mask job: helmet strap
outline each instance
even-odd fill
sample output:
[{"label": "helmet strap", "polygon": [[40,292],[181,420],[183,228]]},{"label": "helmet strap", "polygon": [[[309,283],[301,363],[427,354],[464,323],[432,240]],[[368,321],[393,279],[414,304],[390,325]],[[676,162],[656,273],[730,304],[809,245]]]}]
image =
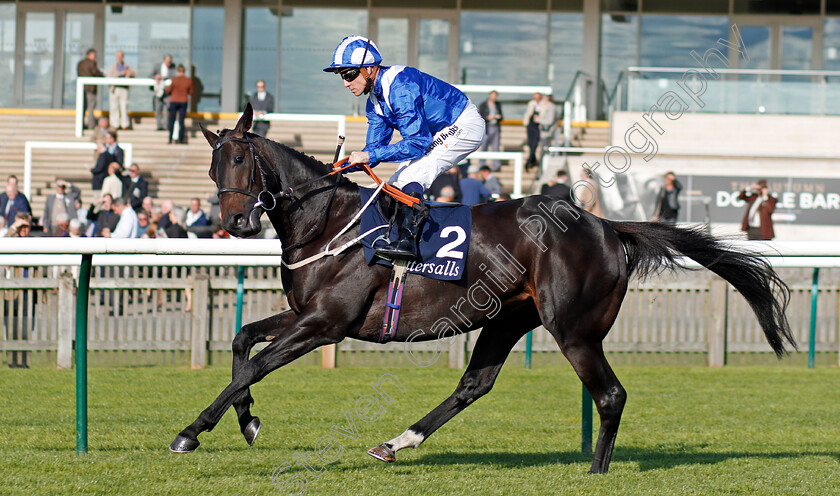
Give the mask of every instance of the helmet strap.
[{"label": "helmet strap", "polygon": [[365,95],[369,94],[372,90],[374,85],[374,80],[376,75],[378,71],[376,71],[375,67],[368,68],[369,72],[367,76],[365,76],[366,81],[366,85],[364,89],[363,94]]}]

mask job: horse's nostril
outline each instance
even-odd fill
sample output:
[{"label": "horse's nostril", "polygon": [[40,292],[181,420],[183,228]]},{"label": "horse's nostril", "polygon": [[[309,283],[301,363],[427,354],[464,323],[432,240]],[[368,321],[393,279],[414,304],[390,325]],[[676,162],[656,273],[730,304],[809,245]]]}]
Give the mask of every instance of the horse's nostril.
[{"label": "horse's nostril", "polygon": [[233,218],[233,225],[238,228],[241,227],[245,224],[246,220],[245,216],[241,214],[235,214]]}]

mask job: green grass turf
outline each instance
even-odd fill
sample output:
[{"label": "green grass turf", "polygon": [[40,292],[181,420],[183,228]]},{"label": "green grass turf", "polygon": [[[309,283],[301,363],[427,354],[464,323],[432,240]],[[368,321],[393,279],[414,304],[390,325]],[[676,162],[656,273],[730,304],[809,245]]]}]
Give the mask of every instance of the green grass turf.
[{"label": "green grass turf", "polygon": [[[82,458],[75,455],[74,371],[0,369],[0,494],[205,495],[292,494],[301,488],[296,482],[282,490],[272,486],[291,477],[307,481],[306,495],[393,495],[544,495],[573,494],[634,495],[704,494],[759,495],[840,495],[840,369],[760,367],[717,369],[698,368],[618,367],[616,371],[629,395],[609,474],[588,475],[591,458],[580,454],[580,384],[569,367],[528,371],[508,365],[502,373],[493,391],[449,422],[417,450],[402,450],[395,464],[385,464],[365,455],[366,449],[398,435],[444,399],[456,385],[460,372],[443,369],[400,368],[396,369],[355,368],[326,371],[310,367],[278,370],[252,389],[263,428],[254,447],[249,448],[241,436],[231,408],[214,431],[202,435],[198,452],[179,456],[166,450],[171,441],[228,383],[229,371],[220,367],[197,371],[168,367],[142,368],[95,368],[90,370],[90,453]],[[313,451],[318,439],[331,433],[331,425],[347,426],[344,411],[352,411],[359,397],[376,394],[372,387],[383,373],[392,372],[406,388],[405,394],[391,390],[394,401],[377,421],[365,422],[352,413],[360,439],[351,440],[333,432],[344,452],[317,477],[297,464],[295,455]],[[275,469],[288,463],[286,471]]]}]

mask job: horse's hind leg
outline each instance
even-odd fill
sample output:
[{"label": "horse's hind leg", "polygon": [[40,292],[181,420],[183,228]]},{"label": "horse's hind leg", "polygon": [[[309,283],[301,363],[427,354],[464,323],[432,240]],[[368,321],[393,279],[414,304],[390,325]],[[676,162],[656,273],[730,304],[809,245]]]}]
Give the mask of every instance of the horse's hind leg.
[{"label": "horse's hind leg", "polygon": [[607,473],[614,447],[616,437],[626,399],[626,392],[613,372],[607,361],[600,341],[596,342],[568,342],[561,346],[563,352],[594,399],[600,417],[601,423],[592,466],[589,473]]},{"label": "horse's hind leg", "polygon": [[[271,341],[288,325],[296,318],[295,314],[289,310],[280,314],[243,326],[234,339],[232,345],[233,358],[232,362],[232,372],[234,376],[243,364],[248,361],[253,346],[261,342]],[[253,445],[261,426],[259,418],[251,415],[250,408],[254,401],[250,393],[250,388],[246,388],[233,402],[242,434],[249,445]]]},{"label": "horse's hind leg", "polygon": [[494,322],[484,327],[479,336],[468,366],[455,391],[437,407],[399,436],[367,451],[370,455],[383,461],[394,462],[397,451],[404,448],[415,448],[433,433],[458,413],[491,390],[498,374],[511,350],[518,340],[531,328],[527,322],[523,325],[521,321],[530,319],[521,319],[516,323],[512,318],[505,321]]}]

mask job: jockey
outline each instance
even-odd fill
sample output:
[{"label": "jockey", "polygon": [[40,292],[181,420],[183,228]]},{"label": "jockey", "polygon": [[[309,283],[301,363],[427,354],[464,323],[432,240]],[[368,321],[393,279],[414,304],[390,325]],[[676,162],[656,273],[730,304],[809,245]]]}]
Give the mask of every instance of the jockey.
[{"label": "jockey", "polygon": [[[476,106],[459,90],[453,86],[411,67],[381,65],[382,58],[375,43],[363,36],[347,36],[335,49],[332,63],[323,71],[337,73],[342,77],[345,86],[356,96],[369,95],[366,110],[369,125],[364,151],[352,151],[349,158],[351,164],[368,164],[372,167],[382,162],[401,162],[388,183],[421,200],[419,207],[402,206],[396,217],[399,239],[377,250],[377,254],[386,258],[417,260],[417,242],[422,224],[428,214],[428,208],[422,202],[422,194],[438,176],[460,162],[481,145],[485,130],[485,123]],[[394,129],[399,131],[402,139],[398,142],[390,144]]]}]

